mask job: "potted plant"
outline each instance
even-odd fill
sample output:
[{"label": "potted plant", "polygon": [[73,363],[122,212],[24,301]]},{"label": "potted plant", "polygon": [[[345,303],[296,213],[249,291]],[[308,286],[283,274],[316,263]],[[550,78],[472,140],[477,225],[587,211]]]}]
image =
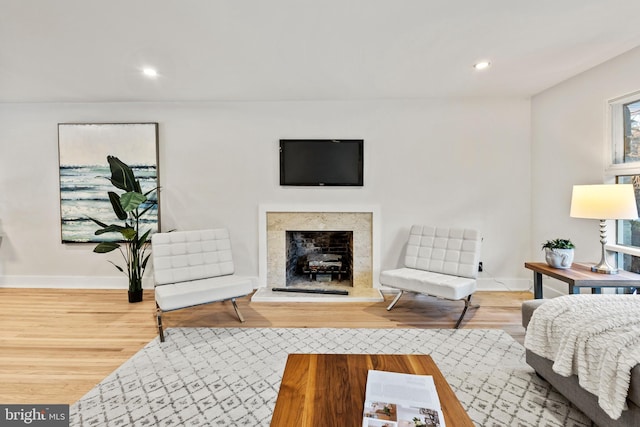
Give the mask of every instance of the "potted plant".
[{"label": "potted plant", "polygon": [[568,239],[556,239],[552,240],[548,240],[542,244],[542,247],[545,251],[545,259],[548,265],[555,268],[561,268],[563,269],[570,268],[574,257],[574,244]]},{"label": "potted plant", "polygon": [[111,174],[110,182],[117,188],[125,191],[121,195],[109,190],[108,194],[113,210],[119,220],[125,221],[123,225],[112,224],[108,225],[98,220],[90,218],[101,227],[94,235],[100,235],[113,232],[121,234],[123,240],[119,242],[101,242],[92,250],[97,253],[107,253],[119,248],[126,265],[126,270],[118,265],[110,261],[117,269],[128,276],[129,284],[129,302],[142,302],[142,280],[150,254],[146,252],[150,244],[150,235],[151,229],[144,231],[140,229],[140,220],[148,212],[157,205],[157,200],[147,197],[158,188],[142,193],[140,185],[131,168],[116,157],[107,155],[107,160],[110,166]]}]

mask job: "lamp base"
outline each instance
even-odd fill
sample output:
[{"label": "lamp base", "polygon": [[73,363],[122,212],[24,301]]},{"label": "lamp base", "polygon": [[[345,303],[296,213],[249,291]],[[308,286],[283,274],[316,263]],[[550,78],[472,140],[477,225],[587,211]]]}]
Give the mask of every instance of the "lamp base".
[{"label": "lamp base", "polygon": [[603,266],[599,265],[593,266],[591,268],[592,273],[593,272],[605,274],[610,274],[614,275],[619,273],[619,269],[608,266]]},{"label": "lamp base", "polygon": [[606,254],[606,250],[605,246],[607,241],[606,236],[606,222],[604,219],[600,221],[600,232],[601,254],[601,259],[599,263],[591,267],[591,271],[598,273],[607,274],[618,274],[619,269],[610,265],[607,260]]}]

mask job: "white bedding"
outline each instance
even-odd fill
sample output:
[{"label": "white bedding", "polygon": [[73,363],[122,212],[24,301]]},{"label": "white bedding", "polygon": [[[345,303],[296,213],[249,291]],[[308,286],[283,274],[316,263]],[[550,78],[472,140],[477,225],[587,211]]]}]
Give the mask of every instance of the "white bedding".
[{"label": "white bedding", "polygon": [[600,407],[613,419],[618,419],[625,408],[632,368],[640,362],[640,295],[588,295],[569,295],[549,300],[536,309],[527,328],[524,347],[540,356],[554,361],[553,371],[563,376],[577,375],[581,387],[597,396]]}]

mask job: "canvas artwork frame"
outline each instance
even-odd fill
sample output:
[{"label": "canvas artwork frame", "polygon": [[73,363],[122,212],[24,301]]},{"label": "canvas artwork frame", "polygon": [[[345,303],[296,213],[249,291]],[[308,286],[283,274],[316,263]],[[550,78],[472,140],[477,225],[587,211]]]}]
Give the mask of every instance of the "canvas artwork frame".
[{"label": "canvas artwork frame", "polygon": [[99,227],[89,218],[94,218],[109,224],[119,224],[123,223],[114,214],[108,196],[108,191],[122,192],[112,185],[109,178],[111,177],[107,156],[112,155],[129,165],[140,182],[143,193],[155,188],[159,189],[149,195],[158,202],[144,217],[141,229],[150,229],[154,233],[160,231],[160,219],[158,155],[158,123],[58,123],[58,140],[59,156],[61,239],[62,243],[93,243],[122,240],[117,233],[109,233],[98,236],[94,234]]}]

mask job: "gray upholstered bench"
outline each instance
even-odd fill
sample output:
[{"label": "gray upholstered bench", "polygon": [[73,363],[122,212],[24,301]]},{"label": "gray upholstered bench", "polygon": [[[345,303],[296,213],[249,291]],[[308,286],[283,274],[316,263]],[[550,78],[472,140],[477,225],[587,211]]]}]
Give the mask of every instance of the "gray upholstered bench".
[{"label": "gray upholstered bench", "polygon": [[[553,369],[554,361],[542,357],[527,349],[526,354],[526,362],[535,370],[537,374],[548,382],[599,426],[621,427],[626,426],[640,426],[640,365],[636,365],[631,372],[631,380],[627,400],[628,410],[624,411],[619,419],[613,420],[603,411],[599,405],[597,396],[587,391],[580,386],[578,377],[574,375],[567,377],[557,374]],[[548,300],[542,299],[524,301],[521,306],[522,316],[522,325],[526,329],[535,310]]]},{"label": "gray upholstered bench", "polygon": [[155,295],[157,310],[157,323],[160,339],[164,342],[164,336],[161,316],[163,312],[175,310],[218,301],[231,300],[239,320],[243,323],[244,319],[238,309],[235,299],[250,294],[254,288],[252,277],[235,276],[229,234],[227,228],[205,230],[162,233],[155,233],[152,238],[152,251],[154,267]]},{"label": "gray upholstered bench", "polygon": [[547,300],[545,299],[535,299],[523,301],[521,308],[522,322],[522,326],[526,329],[535,310],[536,309]]},{"label": "gray upholstered bench", "polygon": [[458,300],[465,299],[465,305],[461,314],[454,327],[458,328],[470,304],[471,298],[477,287],[476,281],[480,256],[481,237],[478,231],[472,229],[450,228],[414,225],[410,231],[403,268],[383,271],[380,275],[380,283],[400,291],[386,310],[391,310],[399,300],[404,291],[415,292],[452,300]]}]

